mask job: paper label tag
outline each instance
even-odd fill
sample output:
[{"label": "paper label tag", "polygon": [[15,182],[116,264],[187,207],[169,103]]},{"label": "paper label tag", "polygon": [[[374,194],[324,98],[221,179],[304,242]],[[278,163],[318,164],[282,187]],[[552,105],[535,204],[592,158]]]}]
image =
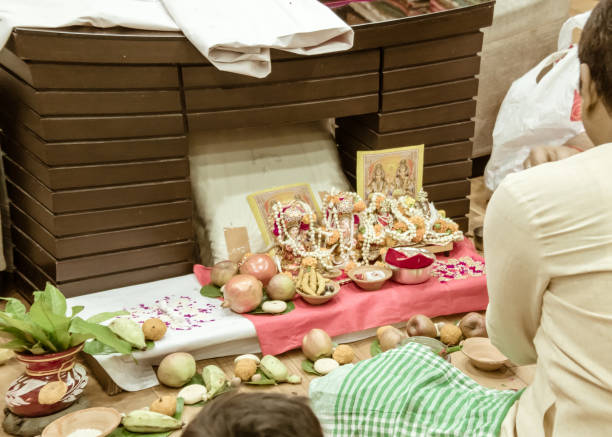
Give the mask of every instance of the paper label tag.
[{"label": "paper label tag", "polygon": [[228,259],[236,263],[240,262],[245,254],[251,252],[250,247],[247,228],[245,227],[237,227],[233,228],[224,228],[224,232],[228,256]]}]

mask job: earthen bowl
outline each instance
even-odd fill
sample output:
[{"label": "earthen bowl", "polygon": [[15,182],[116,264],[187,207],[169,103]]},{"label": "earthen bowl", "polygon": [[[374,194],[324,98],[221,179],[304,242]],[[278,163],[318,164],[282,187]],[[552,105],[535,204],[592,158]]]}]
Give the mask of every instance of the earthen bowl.
[{"label": "earthen bowl", "polygon": [[100,437],[103,437],[108,435],[119,426],[122,418],[120,413],[116,410],[112,408],[97,407],[77,411],[63,416],[49,424],[42,432],[42,437],[65,437],[79,429],[97,429],[100,433]]},{"label": "earthen bowl", "polygon": [[[391,270],[385,268],[374,266],[362,266],[353,269],[348,272],[348,276],[358,287],[366,291],[374,291],[379,290],[392,275]],[[368,272],[380,272],[384,275],[382,278],[374,280],[359,279],[361,275],[364,275]]]},{"label": "earthen bowl", "polygon": [[335,290],[331,294],[327,295],[316,296],[304,293],[298,289],[296,291],[302,298],[303,300],[312,305],[321,305],[328,302],[336,296],[340,290],[340,285],[334,281],[330,281]]},{"label": "earthen bowl", "polygon": [[473,337],[463,341],[463,346],[462,351],[468,358],[474,367],[486,371],[494,371],[500,369],[508,360],[491,342],[489,338],[479,337]]}]

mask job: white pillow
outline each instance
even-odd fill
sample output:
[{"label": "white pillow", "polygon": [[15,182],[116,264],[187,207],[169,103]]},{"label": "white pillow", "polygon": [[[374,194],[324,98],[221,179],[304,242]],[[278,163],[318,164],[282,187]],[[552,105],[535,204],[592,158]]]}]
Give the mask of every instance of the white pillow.
[{"label": "white pillow", "polygon": [[320,205],[319,192],[335,188],[345,191],[351,188],[341,169],[336,144],[329,129],[329,121],[238,129],[213,130],[189,133],[191,179],[196,212],[196,229],[202,262],[208,264],[229,258],[224,233],[224,228],[247,227],[251,252],[265,251],[266,245],[247,201],[248,195],[265,189],[300,183],[310,183],[316,202]]}]

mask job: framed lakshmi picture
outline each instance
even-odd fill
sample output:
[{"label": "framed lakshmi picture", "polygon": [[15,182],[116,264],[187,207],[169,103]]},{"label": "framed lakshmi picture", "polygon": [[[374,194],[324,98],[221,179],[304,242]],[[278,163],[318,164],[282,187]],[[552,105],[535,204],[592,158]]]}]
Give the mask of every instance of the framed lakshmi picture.
[{"label": "framed lakshmi picture", "polygon": [[294,200],[298,200],[304,202],[309,205],[318,217],[321,215],[319,207],[316,201],[312,190],[309,184],[302,183],[272,188],[254,193],[247,196],[247,199],[258,226],[266,245],[270,245],[275,240],[269,224],[269,216],[272,209],[273,205],[277,203],[286,204]]},{"label": "framed lakshmi picture", "polygon": [[418,145],[405,147],[372,151],[357,151],[357,174],[356,180],[358,193],[365,201],[373,192],[380,192],[387,196],[408,195],[415,197],[422,187],[424,145]]}]

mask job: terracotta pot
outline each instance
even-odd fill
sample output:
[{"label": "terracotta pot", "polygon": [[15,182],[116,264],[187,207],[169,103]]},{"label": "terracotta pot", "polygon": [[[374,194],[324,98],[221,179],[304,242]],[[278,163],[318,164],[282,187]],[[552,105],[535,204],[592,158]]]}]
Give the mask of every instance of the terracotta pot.
[{"label": "terracotta pot", "polygon": [[[37,355],[18,353],[16,358],[27,366],[24,374],[10,384],[5,397],[6,404],[10,411],[19,416],[30,417],[46,416],[62,410],[73,404],[81,395],[88,381],[85,368],[81,365],[76,363],[76,355],[83,349],[83,343],[65,351],[57,353],[42,355]],[[63,398],[55,404],[45,405],[38,403],[38,394],[47,383],[62,380],[67,385],[67,391]]]}]

